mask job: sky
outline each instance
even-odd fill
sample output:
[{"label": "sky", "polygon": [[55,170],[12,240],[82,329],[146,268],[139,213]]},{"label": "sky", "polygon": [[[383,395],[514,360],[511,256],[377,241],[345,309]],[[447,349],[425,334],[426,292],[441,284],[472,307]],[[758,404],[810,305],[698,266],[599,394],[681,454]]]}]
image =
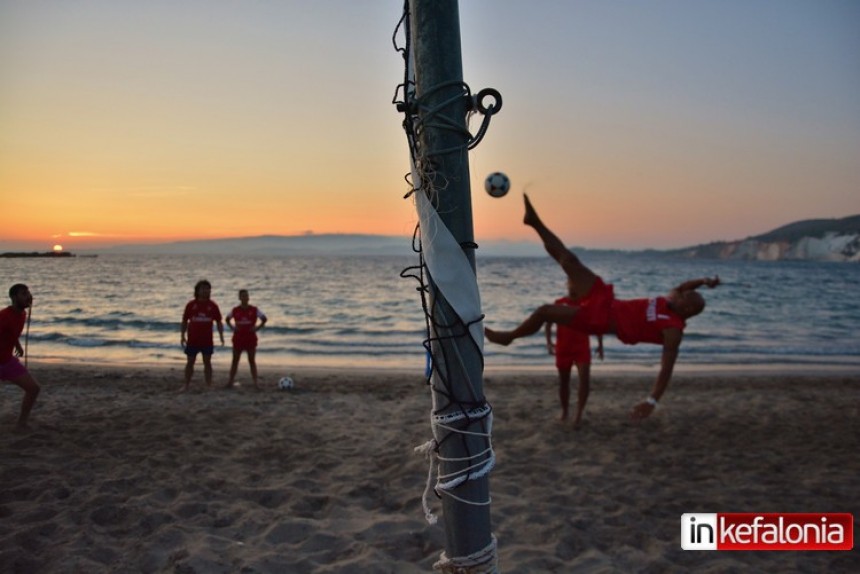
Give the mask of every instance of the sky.
[{"label": "sky", "polygon": [[[0,250],[98,247],[203,238],[336,233],[362,233],[410,236],[417,220],[404,177],[410,166],[401,116],[391,103],[403,75],[403,62],[391,40],[404,6],[399,0],[0,0]],[[668,248],[749,237],[801,219],[843,217],[860,213],[860,2],[853,0],[459,0],[464,79],[474,93],[489,86],[501,92],[504,102],[482,143],[469,154],[475,241],[534,240],[533,232],[521,225],[524,188],[545,220],[569,245],[597,248]],[[509,174],[513,190],[501,199],[490,198],[483,190],[483,177],[497,170]]]}]

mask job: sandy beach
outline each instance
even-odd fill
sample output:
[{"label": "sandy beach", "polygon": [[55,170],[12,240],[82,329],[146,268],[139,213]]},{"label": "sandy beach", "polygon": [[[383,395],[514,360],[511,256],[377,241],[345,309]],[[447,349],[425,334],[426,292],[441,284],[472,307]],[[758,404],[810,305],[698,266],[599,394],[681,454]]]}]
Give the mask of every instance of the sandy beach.
[{"label": "sandy beach", "polygon": [[[178,573],[429,572],[444,547],[444,527],[427,525],[420,505],[428,464],[412,450],[429,438],[429,392],[420,373],[307,369],[290,371],[298,384],[292,392],[275,389],[276,374],[260,365],[265,389],[257,393],[246,385],[232,391],[204,389],[200,372],[190,393],[177,395],[182,368],[36,364],[30,369],[44,386],[27,434],[12,434],[21,394],[17,386],[0,386],[0,573],[174,572]],[[584,424],[578,431],[559,423],[554,369],[485,374],[485,391],[495,411],[493,440],[499,464],[490,476],[493,530],[498,540],[501,572],[859,572],[860,554],[851,552],[687,552],[680,550],[680,514],[687,512],[849,512],[860,517],[860,377],[855,373],[798,374],[770,372],[678,373],[656,415],[637,426],[627,421],[627,410],[650,390],[653,372],[597,373]]]}]

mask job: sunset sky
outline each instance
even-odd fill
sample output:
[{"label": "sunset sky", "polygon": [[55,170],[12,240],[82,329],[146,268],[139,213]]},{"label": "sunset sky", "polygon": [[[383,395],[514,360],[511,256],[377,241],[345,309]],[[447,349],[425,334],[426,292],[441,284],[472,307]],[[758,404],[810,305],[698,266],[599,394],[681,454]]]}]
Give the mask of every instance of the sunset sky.
[{"label": "sunset sky", "polygon": [[[400,0],[99,0],[61,1],[0,0],[0,250],[78,248],[181,239],[312,233],[411,234],[416,218],[411,201],[404,200],[408,155],[400,117],[391,102],[404,70],[391,38],[404,6]],[[521,224],[521,192],[525,185],[547,222],[571,245],[609,248],[676,247],[757,234],[799,219],[841,217],[860,213],[860,2],[853,0],[556,0],[460,0],[464,78],[474,91],[494,86],[505,100],[483,143],[470,154],[476,241],[534,239]],[[492,170],[508,173],[514,191],[502,200],[487,197],[480,182]]]}]

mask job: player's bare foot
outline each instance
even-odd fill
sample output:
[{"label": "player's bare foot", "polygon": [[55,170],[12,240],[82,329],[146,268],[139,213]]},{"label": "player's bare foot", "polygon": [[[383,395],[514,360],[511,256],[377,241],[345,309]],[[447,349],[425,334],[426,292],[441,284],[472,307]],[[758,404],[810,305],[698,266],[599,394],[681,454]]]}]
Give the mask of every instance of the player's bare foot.
[{"label": "player's bare foot", "polygon": [[485,336],[489,341],[498,344],[505,346],[509,345],[513,341],[513,337],[511,336],[509,332],[495,331],[486,327],[484,330]]},{"label": "player's bare foot", "polygon": [[540,223],[540,220],[529,199],[528,195],[524,193],[523,195],[525,207],[525,212],[523,222],[525,225],[534,227]]}]

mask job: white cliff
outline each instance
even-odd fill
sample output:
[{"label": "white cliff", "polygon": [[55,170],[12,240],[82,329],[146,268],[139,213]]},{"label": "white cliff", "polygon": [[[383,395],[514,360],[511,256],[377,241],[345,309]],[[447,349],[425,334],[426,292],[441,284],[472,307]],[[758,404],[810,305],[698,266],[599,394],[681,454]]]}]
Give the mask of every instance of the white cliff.
[{"label": "white cliff", "polygon": [[860,262],[860,215],[847,218],[830,220],[815,220],[803,221],[791,224],[765,234],[737,241],[719,242],[678,250],[675,254],[693,258],[707,258],[766,261],[793,260],[850,262]]}]

